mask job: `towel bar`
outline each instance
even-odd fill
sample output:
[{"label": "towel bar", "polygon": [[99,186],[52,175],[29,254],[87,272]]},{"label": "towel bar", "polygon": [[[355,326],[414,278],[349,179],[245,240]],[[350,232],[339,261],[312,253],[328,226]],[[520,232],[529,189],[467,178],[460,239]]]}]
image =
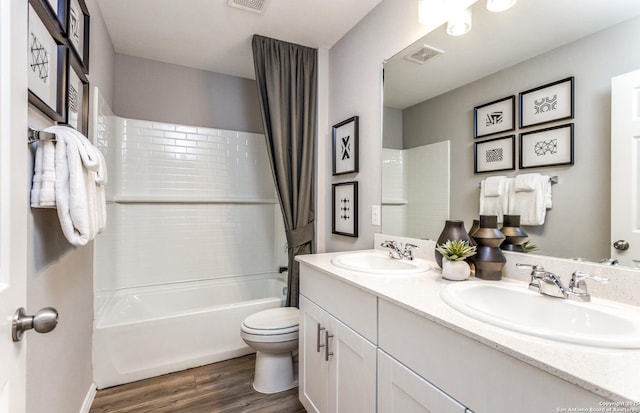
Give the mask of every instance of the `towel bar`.
[{"label": "towel bar", "polygon": [[[551,176],[549,179],[552,185],[553,184],[557,184],[558,182],[558,176]],[[480,187],[480,182],[479,185]]]},{"label": "towel bar", "polygon": [[39,131],[29,127],[28,130],[28,144],[35,142],[40,141],[56,141],[56,136],[54,133],[42,131]]}]

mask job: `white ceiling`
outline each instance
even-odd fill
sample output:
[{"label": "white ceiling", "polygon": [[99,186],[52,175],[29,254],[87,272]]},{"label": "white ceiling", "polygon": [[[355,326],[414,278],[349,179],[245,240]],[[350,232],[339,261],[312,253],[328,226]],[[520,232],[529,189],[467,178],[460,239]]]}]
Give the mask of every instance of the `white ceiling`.
[{"label": "white ceiling", "polygon": [[[473,28],[466,35],[455,37],[447,35],[444,26],[434,30],[387,61],[385,65],[384,90],[385,106],[403,109],[463,85],[482,78],[498,71],[636,16],[640,15],[640,0],[519,0],[513,8],[503,13],[492,13],[485,10],[486,1],[480,0],[473,7]],[[420,48],[424,44],[443,50],[444,54],[438,55],[420,66],[403,58]],[[630,48],[635,40],[630,39]]]},{"label": "white ceiling", "polygon": [[315,48],[330,48],[382,0],[268,0],[264,12],[260,15],[227,6],[227,0],[97,0],[116,52],[123,54],[252,79],[254,74],[251,46],[251,38],[254,33]]}]

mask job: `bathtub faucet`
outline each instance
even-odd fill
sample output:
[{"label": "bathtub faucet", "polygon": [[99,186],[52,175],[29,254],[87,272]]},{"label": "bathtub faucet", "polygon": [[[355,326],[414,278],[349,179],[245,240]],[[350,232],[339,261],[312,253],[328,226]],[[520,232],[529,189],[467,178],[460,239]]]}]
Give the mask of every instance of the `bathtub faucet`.
[{"label": "bathtub faucet", "polygon": [[381,243],[381,247],[390,249],[388,255],[393,259],[402,259],[413,260],[413,249],[418,247],[417,245],[409,243],[404,244],[400,243],[399,244],[394,241],[387,240]]}]

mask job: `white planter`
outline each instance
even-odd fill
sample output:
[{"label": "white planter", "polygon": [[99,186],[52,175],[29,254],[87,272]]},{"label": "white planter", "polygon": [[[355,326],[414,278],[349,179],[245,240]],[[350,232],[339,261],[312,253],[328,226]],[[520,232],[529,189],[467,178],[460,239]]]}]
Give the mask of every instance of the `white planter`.
[{"label": "white planter", "polygon": [[463,280],[467,279],[470,275],[470,268],[469,264],[465,261],[450,261],[446,259],[443,259],[443,263],[442,274],[443,278],[456,281]]}]

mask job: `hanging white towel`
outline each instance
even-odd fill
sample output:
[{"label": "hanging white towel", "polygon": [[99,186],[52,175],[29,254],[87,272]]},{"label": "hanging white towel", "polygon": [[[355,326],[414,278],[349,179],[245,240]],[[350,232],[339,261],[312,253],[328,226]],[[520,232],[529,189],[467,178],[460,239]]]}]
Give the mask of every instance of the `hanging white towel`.
[{"label": "hanging white towel", "polygon": [[543,225],[545,221],[547,205],[551,205],[551,185],[549,176],[538,174],[524,174],[515,178],[512,186],[510,187],[508,195],[508,210],[510,215],[520,215],[520,221],[521,225]]},{"label": "hanging white towel", "polygon": [[31,194],[31,206],[38,208],[55,208],[55,164],[54,160],[55,154],[55,147],[53,141],[39,141],[36,151],[33,180]]},{"label": "hanging white towel", "polygon": [[481,181],[480,198],[480,215],[496,215],[498,218],[498,222],[503,222],[503,216],[507,210],[508,206],[508,191],[509,179],[505,176],[493,176]]},{"label": "hanging white towel", "polygon": [[106,163],[103,156],[89,141],[84,135],[74,129],[64,126],[51,126],[44,131],[56,133],[56,143],[49,141],[39,141],[36,153],[31,201],[32,207],[56,207],[63,233],[70,243],[77,246],[85,245],[106,227],[106,218],[105,185],[107,181]]}]

